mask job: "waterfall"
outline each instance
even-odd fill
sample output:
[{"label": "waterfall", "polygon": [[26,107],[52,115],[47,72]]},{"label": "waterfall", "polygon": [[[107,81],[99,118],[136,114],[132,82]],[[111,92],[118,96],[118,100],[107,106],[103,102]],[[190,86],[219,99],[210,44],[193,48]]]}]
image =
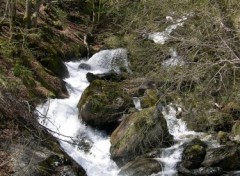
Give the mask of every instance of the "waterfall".
[{"label": "waterfall", "polygon": [[[104,50],[94,55],[87,61],[69,62],[65,63],[69,71],[70,77],[64,80],[67,84],[67,87],[70,97],[65,99],[49,99],[45,104],[39,105],[36,109],[39,114],[39,123],[48,128],[56,138],[58,138],[63,149],[77,162],[86,170],[88,176],[97,176],[101,175],[108,176],[112,176],[117,175],[119,169],[115,163],[110,158],[110,141],[107,135],[90,127],[85,125],[78,117],[78,112],[77,105],[82,93],[89,84],[86,78],[87,71],[95,74],[107,72],[111,70],[118,72],[120,71],[120,66],[125,67],[128,71],[127,53],[127,49],[116,49],[114,50]],[[85,63],[90,65],[92,69],[88,71],[78,68],[81,63]]]},{"label": "waterfall", "polygon": [[141,109],[142,111],[141,103],[140,99],[137,97],[133,97],[132,100],[133,98],[133,102],[134,104],[136,109],[140,111]]},{"label": "waterfall", "polygon": [[88,64],[92,66],[93,69],[104,69],[106,72],[112,70],[118,73],[124,68],[128,70],[130,73],[129,65],[127,57],[127,50],[123,48],[118,48],[120,49],[104,50],[103,50],[97,53],[90,58],[87,62]]},{"label": "waterfall", "polygon": [[173,176],[177,175],[177,172],[176,167],[178,162],[181,161],[181,158],[183,150],[182,144],[188,141],[197,136],[199,136],[203,133],[197,133],[193,131],[189,131],[187,128],[185,123],[181,119],[177,119],[176,116],[176,109],[170,104],[163,109],[163,114],[167,122],[168,130],[169,128],[169,133],[173,135],[176,142],[176,144],[168,148],[164,149],[163,150],[161,156],[157,159],[164,163],[164,167],[163,170],[160,175],[163,176]]}]

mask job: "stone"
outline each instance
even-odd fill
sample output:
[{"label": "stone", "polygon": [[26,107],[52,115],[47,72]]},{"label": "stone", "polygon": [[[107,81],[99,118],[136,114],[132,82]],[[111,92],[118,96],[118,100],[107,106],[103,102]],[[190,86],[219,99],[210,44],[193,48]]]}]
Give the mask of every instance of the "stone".
[{"label": "stone", "polygon": [[197,169],[190,170],[186,168],[181,165],[180,165],[178,169],[179,174],[177,175],[184,176],[218,176],[223,175],[223,170],[221,168],[217,167],[201,167]]},{"label": "stone", "polygon": [[81,63],[78,67],[80,69],[87,70],[91,70],[91,66],[90,65],[85,63]]},{"label": "stone", "polygon": [[240,149],[239,145],[234,145],[232,146],[223,146],[216,148],[209,149],[208,148],[207,153],[203,162],[202,165],[206,167],[220,167],[225,171],[239,170],[240,166]]},{"label": "stone", "polygon": [[142,157],[143,158],[138,158],[133,161],[130,162],[123,166],[120,170],[119,175],[122,176],[148,176],[158,172],[162,171],[163,165],[158,161],[154,159],[150,158],[146,158]]},{"label": "stone", "polygon": [[91,82],[89,86],[84,91],[78,104],[79,113],[79,117],[87,124],[102,129],[111,128],[112,124],[114,126],[119,123],[119,121],[125,112],[129,108],[134,107],[134,105],[131,96],[124,91],[123,84],[119,83],[101,80],[96,80]]},{"label": "stone", "polygon": [[229,140],[230,141],[229,135],[230,137],[229,133],[221,131],[219,131],[217,135],[217,142],[222,145],[226,144]]},{"label": "stone", "polygon": [[112,159],[116,161],[118,165],[121,165],[131,160],[132,160],[138,156],[145,154],[150,151],[154,148],[161,147],[169,147],[172,143],[173,137],[169,133],[166,121],[162,113],[157,110],[156,106],[150,108],[144,109],[141,111],[133,113],[126,117],[111,135],[111,147],[110,151]]},{"label": "stone", "polygon": [[199,139],[197,137],[190,142],[186,144],[185,144],[182,156],[182,164],[185,168],[190,169],[195,169],[199,168],[204,159],[206,152],[207,145]]},{"label": "stone", "polygon": [[114,72],[111,72],[99,74],[95,74],[88,72],[86,76],[87,79],[90,83],[94,81],[95,80],[106,80],[117,81],[121,81],[125,79],[125,78],[122,74],[118,74]]}]

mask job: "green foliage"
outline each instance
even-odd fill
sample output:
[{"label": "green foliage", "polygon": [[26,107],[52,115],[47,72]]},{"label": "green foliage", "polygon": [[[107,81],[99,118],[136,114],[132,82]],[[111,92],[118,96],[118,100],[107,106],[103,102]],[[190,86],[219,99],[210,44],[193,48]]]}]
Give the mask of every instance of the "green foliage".
[{"label": "green foliage", "polygon": [[33,74],[31,70],[28,70],[30,69],[24,66],[19,64],[15,64],[13,68],[13,71],[14,75],[22,79],[23,83],[28,86],[35,86],[35,83],[33,79]]}]

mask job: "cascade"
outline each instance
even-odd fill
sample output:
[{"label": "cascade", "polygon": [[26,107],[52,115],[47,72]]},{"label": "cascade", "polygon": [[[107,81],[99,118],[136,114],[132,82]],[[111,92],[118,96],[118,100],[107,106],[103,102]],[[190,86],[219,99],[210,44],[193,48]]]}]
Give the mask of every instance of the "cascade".
[{"label": "cascade", "polygon": [[[120,66],[124,66],[128,71],[127,50],[119,48],[121,49],[99,51],[101,52],[94,54],[88,61],[69,62],[65,63],[68,69],[70,77],[63,80],[67,83],[67,87],[70,97],[65,99],[50,99],[45,103],[35,108],[40,115],[39,119],[39,123],[48,128],[53,135],[59,140],[61,146],[69,156],[70,156],[86,170],[88,176],[98,176],[102,175],[107,176],[116,176],[120,170],[115,163],[110,157],[110,140],[108,135],[102,132],[85,125],[78,117],[78,112],[77,105],[82,94],[89,84],[86,78],[86,74],[89,72],[96,74],[103,73],[114,70],[116,72],[120,72]],[[176,175],[176,166],[181,157],[183,149],[182,144],[187,141],[191,140],[191,138],[203,135],[200,133],[196,133],[193,131],[188,131],[184,122],[180,119],[176,119],[176,110],[171,104],[163,108],[163,113],[167,121],[169,131],[174,137],[176,144],[168,148],[162,150],[162,154],[156,159],[164,163],[164,169],[162,172],[154,175],[168,176],[172,176]],[[140,98],[134,97],[133,99],[136,109],[141,110]],[[92,69],[88,70],[78,67],[82,63],[89,65]]]},{"label": "cascade", "polygon": [[[89,84],[86,78],[87,71],[95,74],[108,72],[113,69],[117,72],[120,71],[119,65],[124,65],[128,71],[127,54],[127,49],[116,49],[114,50],[104,50],[92,56],[88,61],[68,62],[66,63],[70,76],[70,77],[64,80],[67,84],[67,88],[70,96],[66,99],[49,99],[44,105],[40,105],[36,108],[40,115],[39,123],[43,125],[52,131],[54,136],[58,138],[63,149],[86,170],[88,176],[96,176],[100,175],[109,176],[117,175],[118,171],[118,167],[116,165],[110,158],[110,141],[108,136],[102,132],[95,130],[81,122],[81,121],[78,117],[78,112],[77,105],[83,91]],[[77,68],[81,63],[85,63],[91,66],[92,69],[88,71]]]}]

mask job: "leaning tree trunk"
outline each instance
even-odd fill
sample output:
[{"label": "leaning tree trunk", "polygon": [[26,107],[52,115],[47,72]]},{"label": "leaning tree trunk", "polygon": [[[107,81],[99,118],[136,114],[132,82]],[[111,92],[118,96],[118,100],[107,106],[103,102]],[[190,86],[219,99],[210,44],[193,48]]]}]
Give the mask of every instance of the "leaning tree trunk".
[{"label": "leaning tree trunk", "polygon": [[16,11],[16,0],[10,0],[9,7],[9,26],[10,30],[8,31],[10,31],[10,35],[9,39],[10,41],[14,38],[15,32],[15,27]]},{"label": "leaning tree trunk", "polygon": [[31,0],[25,0],[25,11],[23,20],[25,25],[25,27],[30,28],[31,26],[31,12],[32,4]]},{"label": "leaning tree trunk", "polygon": [[40,7],[43,2],[43,0],[36,0],[36,5],[35,3],[34,11],[31,17],[31,21],[33,26],[36,26],[37,22],[37,17],[38,19]]}]

